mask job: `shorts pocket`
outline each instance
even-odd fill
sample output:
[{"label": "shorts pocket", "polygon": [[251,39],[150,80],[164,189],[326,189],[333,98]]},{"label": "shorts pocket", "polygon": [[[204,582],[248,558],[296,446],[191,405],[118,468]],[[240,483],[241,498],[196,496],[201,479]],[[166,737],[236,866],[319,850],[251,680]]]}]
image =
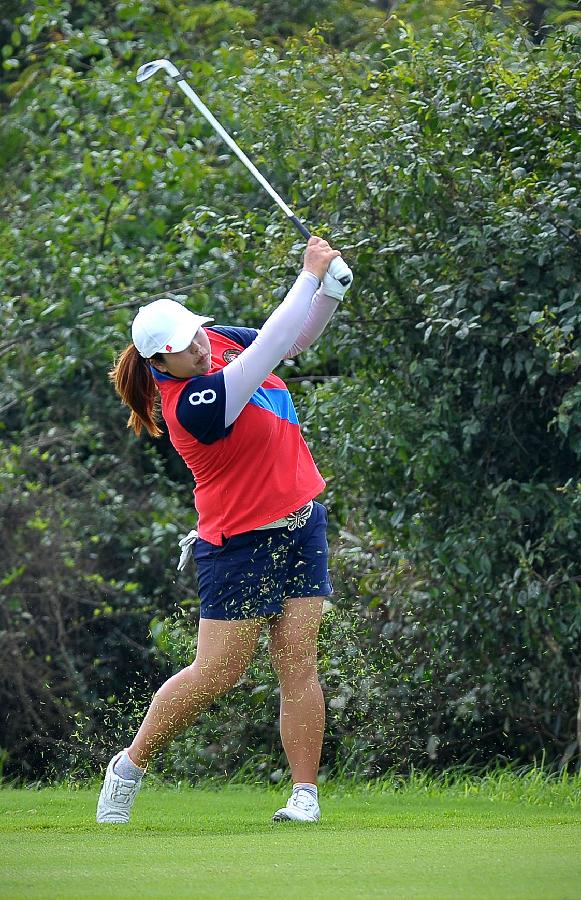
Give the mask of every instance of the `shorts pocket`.
[{"label": "shorts pocket", "polygon": [[198,538],[195,543],[193,549],[193,557],[195,561],[200,561],[212,559],[214,558],[216,554],[221,548],[206,541],[204,539]]}]

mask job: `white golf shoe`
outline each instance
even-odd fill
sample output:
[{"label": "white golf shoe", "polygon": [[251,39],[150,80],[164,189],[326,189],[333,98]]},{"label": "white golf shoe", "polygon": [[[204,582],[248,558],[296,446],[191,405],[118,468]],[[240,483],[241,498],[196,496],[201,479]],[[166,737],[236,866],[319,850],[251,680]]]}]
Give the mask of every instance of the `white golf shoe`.
[{"label": "white golf shoe", "polygon": [[114,772],[114,766],[125,751],[121,751],[109,762],[100,794],[97,807],[96,819],[97,823],[120,824],[128,824],[132,806],[141,785],[141,779],[133,780],[124,779]]},{"label": "white golf shoe", "polygon": [[317,800],[310,791],[301,788],[294,790],[285,807],[275,812],[272,818],[273,822],[287,821],[310,822],[316,822],[320,821],[321,815],[320,808]]}]

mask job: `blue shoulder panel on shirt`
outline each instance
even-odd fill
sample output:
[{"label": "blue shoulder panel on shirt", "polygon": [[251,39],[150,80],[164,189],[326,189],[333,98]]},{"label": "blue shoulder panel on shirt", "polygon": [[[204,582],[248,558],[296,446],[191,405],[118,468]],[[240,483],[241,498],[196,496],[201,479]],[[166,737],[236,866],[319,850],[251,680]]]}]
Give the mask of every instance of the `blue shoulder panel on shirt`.
[{"label": "blue shoulder panel on shirt", "polygon": [[225,427],[225,399],[226,395],[223,370],[213,374],[194,377],[187,382],[180,396],[176,409],[176,415],[180,424],[201,443],[210,444],[228,435],[233,426]]},{"label": "blue shoulder panel on shirt", "polygon": [[257,329],[242,327],[220,326],[206,326],[206,330],[214,331],[241,345],[245,349],[250,346],[255,339],[258,333]]},{"label": "blue shoulder panel on shirt", "polygon": [[267,388],[259,387],[248,402],[272,413],[281,419],[287,420],[292,424],[299,424],[298,418],[290,394],[287,389],[277,388]]}]

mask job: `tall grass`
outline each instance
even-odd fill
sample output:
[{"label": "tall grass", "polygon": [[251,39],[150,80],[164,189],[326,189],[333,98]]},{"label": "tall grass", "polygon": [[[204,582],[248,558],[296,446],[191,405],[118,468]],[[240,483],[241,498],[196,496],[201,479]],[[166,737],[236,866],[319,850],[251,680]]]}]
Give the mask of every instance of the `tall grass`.
[{"label": "tall grass", "polygon": [[520,766],[507,764],[483,771],[476,771],[466,767],[455,767],[443,772],[413,769],[406,775],[392,771],[372,780],[365,780],[355,777],[335,778],[325,785],[325,792],[345,793],[362,790],[374,794],[458,798],[483,798],[499,801],[519,801],[534,805],[566,804],[572,806],[581,806],[581,772],[550,771],[542,765]]}]

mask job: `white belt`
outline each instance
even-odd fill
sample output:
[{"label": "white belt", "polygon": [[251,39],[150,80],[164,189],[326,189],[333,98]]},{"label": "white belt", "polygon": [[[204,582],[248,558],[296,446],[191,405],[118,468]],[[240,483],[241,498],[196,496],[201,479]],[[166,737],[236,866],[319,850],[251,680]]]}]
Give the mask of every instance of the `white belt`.
[{"label": "white belt", "polygon": [[[304,526],[307,522],[313,510],[313,501],[311,501],[299,509],[275,521],[259,527],[253,530],[263,530],[275,528],[286,527],[291,531]],[[179,561],[177,567],[178,571],[182,571],[185,567],[191,555],[191,548],[199,536],[197,530],[193,529],[184,537],[179,542],[179,547],[181,552]]]},{"label": "white belt", "polygon": [[291,531],[304,526],[307,522],[313,510],[313,501],[311,501],[299,509],[273,522],[258,527],[253,530],[264,530],[273,528],[286,527]]}]

